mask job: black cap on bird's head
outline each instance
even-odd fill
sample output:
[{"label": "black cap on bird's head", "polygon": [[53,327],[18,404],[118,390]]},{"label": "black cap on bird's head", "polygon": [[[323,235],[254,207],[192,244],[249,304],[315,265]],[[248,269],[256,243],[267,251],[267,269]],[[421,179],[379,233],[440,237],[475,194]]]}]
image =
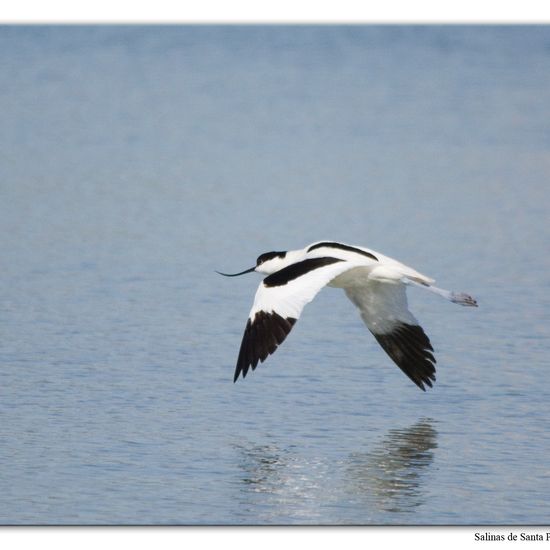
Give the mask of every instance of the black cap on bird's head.
[{"label": "black cap on bird's head", "polygon": [[257,259],[256,264],[256,268],[265,262],[266,262],[275,258],[284,258],[286,255],[286,251],[272,251],[274,252],[269,252],[261,254]]},{"label": "black cap on bird's head", "polygon": [[256,266],[250,268],[238,273],[232,274],[228,274],[217,271],[216,272],[224,276],[232,277],[241,275],[255,271],[263,264],[275,258],[284,258],[286,254],[286,251],[274,251],[261,254],[257,259]]}]

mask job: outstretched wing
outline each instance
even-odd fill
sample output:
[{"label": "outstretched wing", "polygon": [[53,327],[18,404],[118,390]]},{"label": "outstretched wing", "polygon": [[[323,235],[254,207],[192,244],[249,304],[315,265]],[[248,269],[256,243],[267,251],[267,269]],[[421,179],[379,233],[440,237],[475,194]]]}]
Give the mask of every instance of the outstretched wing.
[{"label": "outstretched wing", "polygon": [[245,329],[239,353],[234,378],[235,382],[242,372],[243,379],[251,366],[254,371],[259,361],[263,362],[286,338],[307,303],[311,302],[318,292],[337,276],[359,264],[331,257],[320,257],[307,259],[296,263],[266,277],[259,286]]},{"label": "outstretched wing", "polygon": [[369,279],[366,283],[360,286],[345,289],[347,295],[350,299],[360,310],[362,319],[381,346],[402,371],[417,385],[425,391],[424,383],[430,387],[435,380],[435,367],[436,361],[432,353],[433,349],[428,337],[408,308],[405,283],[396,281],[384,281]]}]

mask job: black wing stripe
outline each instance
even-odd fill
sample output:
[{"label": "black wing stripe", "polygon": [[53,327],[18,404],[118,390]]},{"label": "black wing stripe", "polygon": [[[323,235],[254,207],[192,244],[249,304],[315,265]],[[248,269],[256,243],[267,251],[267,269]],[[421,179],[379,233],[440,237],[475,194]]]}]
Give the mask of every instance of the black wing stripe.
[{"label": "black wing stripe", "polygon": [[310,258],[290,265],[270,275],[263,280],[264,287],[284,286],[291,281],[316,269],[342,261],[341,259],[330,257],[321,257],[319,258]]},{"label": "black wing stripe", "polygon": [[277,348],[285,339],[290,332],[297,319],[291,318],[284,318],[275,312],[267,313],[262,310],[256,313],[253,321],[248,320],[246,326],[241,344],[234,376],[234,381],[236,381],[241,373],[244,379],[251,366],[253,371],[259,362],[263,362],[269,355],[274,353]]},{"label": "black wing stripe", "polygon": [[391,333],[385,334],[373,334],[379,343],[389,356],[410,379],[423,390],[425,391],[424,383],[431,388],[435,379],[435,365],[436,361],[432,353],[433,349],[428,337],[420,326],[401,323]]},{"label": "black wing stripe", "polygon": [[378,258],[374,255],[370,253],[352,246],[340,243],[334,242],[322,242],[311,246],[308,248],[308,252],[318,248],[323,248],[323,247],[340,249],[342,250],[354,252],[378,261]]}]

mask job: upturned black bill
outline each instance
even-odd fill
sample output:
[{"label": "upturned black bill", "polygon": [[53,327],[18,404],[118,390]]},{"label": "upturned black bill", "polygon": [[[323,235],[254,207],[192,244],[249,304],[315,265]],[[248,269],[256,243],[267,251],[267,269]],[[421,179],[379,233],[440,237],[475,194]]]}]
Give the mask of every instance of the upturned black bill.
[{"label": "upturned black bill", "polygon": [[255,267],[257,266],[255,266],[251,268],[239,273],[231,274],[222,273],[218,271],[215,271],[219,274],[224,276],[231,277],[242,275],[247,273],[255,271]]}]

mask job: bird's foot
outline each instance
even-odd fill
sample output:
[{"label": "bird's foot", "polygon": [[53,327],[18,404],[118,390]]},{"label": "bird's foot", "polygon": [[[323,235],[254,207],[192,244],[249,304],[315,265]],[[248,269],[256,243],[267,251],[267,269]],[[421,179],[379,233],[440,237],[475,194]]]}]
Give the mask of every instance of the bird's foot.
[{"label": "bird's foot", "polygon": [[459,304],[465,306],[478,307],[477,301],[471,296],[465,293],[461,293],[451,292],[451,302]]}]

